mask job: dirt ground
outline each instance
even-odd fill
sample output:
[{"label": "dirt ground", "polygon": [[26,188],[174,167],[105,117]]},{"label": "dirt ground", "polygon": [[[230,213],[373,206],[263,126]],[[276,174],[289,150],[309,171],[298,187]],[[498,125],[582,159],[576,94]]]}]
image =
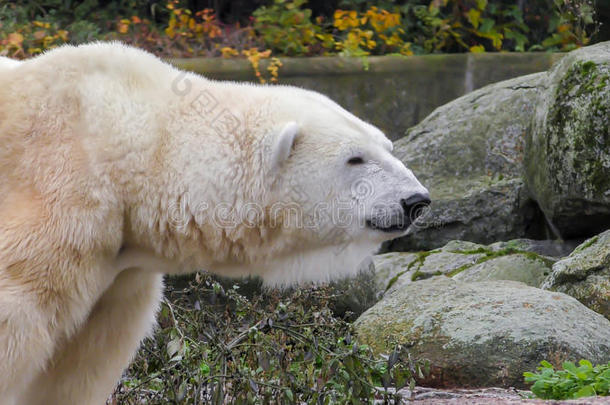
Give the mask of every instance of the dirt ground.
[{"label": "dirt ground", "polygon": [[[562,401],[550,400],[526,399],[531,392],[512,389],[491,388],[479,389],[439,389],[416,387],[414,393],[412,401],[405,401],[405,404],[422,405],[527,405],[610,405],[610,397],[592,397],[575,400],[566,400]],[[410,394],[408,389],[402,392],[404,398],[409,398]]]}]

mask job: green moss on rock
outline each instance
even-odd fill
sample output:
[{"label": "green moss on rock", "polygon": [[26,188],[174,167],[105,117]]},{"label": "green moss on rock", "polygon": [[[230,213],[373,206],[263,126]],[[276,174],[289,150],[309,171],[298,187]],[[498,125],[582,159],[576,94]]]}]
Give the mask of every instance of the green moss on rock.
[{"label": "green moss on rock", "polygon": [[531,133],[527,136],[526,149],[526,184],[547,217],[565,238],[588,236],[592,233],[599,232],[610,227],[610,41],[572,52],[558,63],[549,73],[547,93],[537,108]]},{"label": "green moss on rock", "polygon": [[554,102],[550,108],[547,123],[551,159],[549,169],[566,174],[564,154],[568,154],[577,175],[570,183],[566,184],[565,179],[555,176],[555,188],[567,192],[570,186],[580,185],[584,198],[601,198],[610,188],[610,165],[605,165],[604,159],[600,159],[610,148],[610,143],[608,139],[610,120],[610,88],[606,85],[610,76],[610,64],[599,64],[590,61],[575,63],[561,80],[557,89]]},{"label": "green moss on rock", "polygon": [[380,291],[387,294],[402,288],[406,285],[440,275],[451,277],[456,276],[463,272],[470,272],[473,268],[477,276],[471,274],[467,277],[469,281],[498,280],[511,280],[520,281],[533,286],[539,286],[544,278],[548,275],[555,259],[534,252],[546,246],[539,241],[521,239],[497,243],[487,246],[465,241],[452,240],[441,248],[436,250],[413,253],[405,253],[395,252],[374,256],[375,266],[378,272],[377,277]]}]

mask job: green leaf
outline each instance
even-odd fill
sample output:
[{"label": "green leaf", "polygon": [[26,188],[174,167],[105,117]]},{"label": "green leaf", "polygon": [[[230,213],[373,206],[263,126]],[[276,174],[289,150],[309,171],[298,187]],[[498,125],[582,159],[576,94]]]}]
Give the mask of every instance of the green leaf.
[{"label": "green leaf", "polygon": [[514,31],[509,28],[505,28],[504,33],[504,34],[507,39],[511,39],[515,41],[515,51],[522,52],[526,51],[525,50],[525,46],[529,41],[527,37],[523,34],[517,31]]},{"label": "green leaf", "polygon": [[210,372],[211,370],[209,365],[205,362],[201,362],[199,368],[200,373],[205,376],[207,376]]},{"label": "green leaf", "polygon": [[573,396],[574,399],[585,397],[595,396],[596,392],[592,385],[586,385],[579,389]]},{"label": "green leaf", "polygon": [[562,368],[567,371],[571,374],[575,376],[578,372],[578,371],[574,363],[567,361],[562,364]]},{"label": "green leaf", "polygon": [[481,13],[480,11],[473,8],[472,8],[468,11],[467,16],[468,20],[475,29],[478,29],[480,23],[480,19]]},{"label": "green leaf", "polygon": [[478,9],[482,11],[485,10],[485,9],[487,5],[487,0],[476,0],[477,6]]},{"label": "green leaf", "polygon": [[591,362],[587,360],[583,359],[582,358],[579,362],[579,365],[587,367],[589,369],[593,369],[593,366]]},{"label": "green leaf", "polygon": [[287,388],[284,392],[286,400],[290,403],[294,403],[294,396],[292,390],[288,389]]},{"label": "green leaf", "polygon": [[480,26],[480,31],[483,33],[487,33],[491,31],[495,24],[495,21],[492,19],[487,18],[483,18],[482,21],[481,28]]}]

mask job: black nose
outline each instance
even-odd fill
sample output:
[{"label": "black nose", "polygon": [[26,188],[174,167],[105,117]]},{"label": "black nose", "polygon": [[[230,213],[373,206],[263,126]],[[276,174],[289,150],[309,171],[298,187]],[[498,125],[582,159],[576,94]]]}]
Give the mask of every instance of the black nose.
[{"label": "black nose", "polygon": [[414,221],[425,212],[426,208],[430,205],[431,201],[428,195],[420,194],[419,193],[413,195],[406,199],[401,199],[400,202],[402,207],[404,211],[404,215],[409,218],[410,222]]}]

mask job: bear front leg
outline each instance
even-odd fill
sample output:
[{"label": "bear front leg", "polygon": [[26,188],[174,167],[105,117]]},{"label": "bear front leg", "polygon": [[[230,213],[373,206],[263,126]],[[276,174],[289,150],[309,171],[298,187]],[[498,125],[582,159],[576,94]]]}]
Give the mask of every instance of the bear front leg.
[{"label": "bear front leg", "polygon": [[48,368],[30,387],[29,391],[19,403],[37,405],[104,404],[137,350],[142,339],[151,332],[155,322],[155,317],[163,292],[162,274],[139,268],[129,268],[120,273],[110,287],[98,301],[84,325],[54,356]]},{"label": "bear front leg", "polygon": [[27,295],[13,294],[10,290],[0,290],[0,405],[19,405],[24,402],[16,401],[18,397],[32,381],[34,377],[42,370],[53,351],[55,343],[47,328],[51,317],[38,309],[38,305],[32,303],[33,299]]}]

